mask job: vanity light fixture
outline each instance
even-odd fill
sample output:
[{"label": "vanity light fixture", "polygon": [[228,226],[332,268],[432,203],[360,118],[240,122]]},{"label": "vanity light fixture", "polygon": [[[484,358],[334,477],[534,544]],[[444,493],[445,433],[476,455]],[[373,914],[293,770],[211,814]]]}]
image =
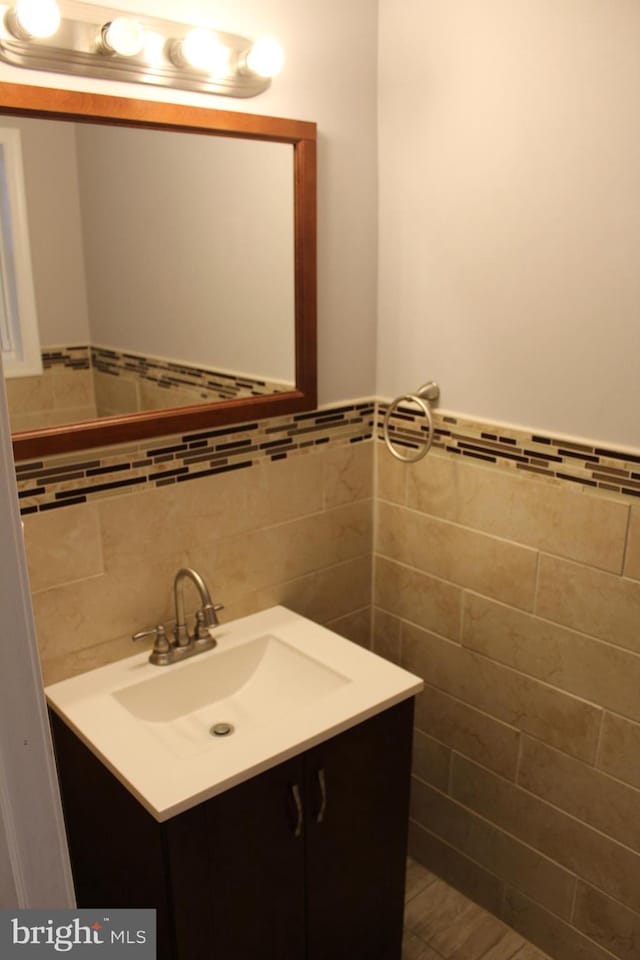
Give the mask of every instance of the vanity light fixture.
[{"label": "vanity light fixture", "polygon": [[59,7],[55,0],[19,0],[7,11],[6,18],[7,26],[16,39],[27,41],[36,38],[47,38],[55,34],[59,27],[61,18]]},{"label": "vanity light fixture", "polygon": [[281,71],[284,61],[284,52],[282,48],[274,39],[266,37],[257,40],[246,55],[244,69],[263,78],[270,78],[276,75]]},{"label": "vanity light fixture", "polygon": [[98,46],[101,51],[107,54],[116,54],[126,57],[131,57],[140,53],[145,45],[145,33],[142,27],[136,20],[126,17],[116,17],[115,19],[105,24],[101,28],[98,40]]},{"label": "vanity light fixture", "polygon": [[137,14],[126,15],[111,8],[70,0],[16,0],[12,5],[0,4],[0,60],[19,67],[130,82],[138,82],[235,97],[252,97],[266,90],[283,65],[283,51],[274,40],[265,38],[255,42],[237,35]]},{"label": "vanity light fixture", "polygon": [[214,32],[205,28],[194,28],[187,33],[183,39],[173,41],[170,46],[170,56],[175,65],[179,67],[185,66],[216,76],[225,73],[229,69],[230,57],[230,49],[222,43]]}]

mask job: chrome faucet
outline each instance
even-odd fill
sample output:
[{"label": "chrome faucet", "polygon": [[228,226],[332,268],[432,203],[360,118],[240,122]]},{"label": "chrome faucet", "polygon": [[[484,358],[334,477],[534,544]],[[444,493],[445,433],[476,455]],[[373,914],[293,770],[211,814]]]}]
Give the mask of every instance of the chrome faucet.
[{"label": "chrome faucet", "polygon": [[[223,608],[222,604],[213,604],[209,591],[201,575],[192,568],[180,568],[174,579],[174,596],[176,616],[176,624],[172,641],[168,639],[164,625],[159,625],[153,629],[134,634],[133,641],[154,637],[154,645],[149,660],[156,665],[168,665],[213,648],[217,642],[212,633],[212,628],[220,624],[216,613]],[[194,631],[191,635],[187,628],[184,609],[184,579],[190,579],[198,590],[202,605],[196,614]]]},{"label": "chrome faucet", "polygon": [[[219,625],[217,610],[222,609],[222,605],[213,605],[211,599],[209,591],[201,575],[196,571],[190,568],[181,568],[177,573],[174,580],[174,594],[176,615],[175,642],[179,647],[184,647],[195,641],[204,640],[210,636],[209,628]],[[184,605],[184,578],[190,579],[195,585],[200,595],[202,606],[196,617],[196,624],[193,636],[189,635],[185,620]]]}]

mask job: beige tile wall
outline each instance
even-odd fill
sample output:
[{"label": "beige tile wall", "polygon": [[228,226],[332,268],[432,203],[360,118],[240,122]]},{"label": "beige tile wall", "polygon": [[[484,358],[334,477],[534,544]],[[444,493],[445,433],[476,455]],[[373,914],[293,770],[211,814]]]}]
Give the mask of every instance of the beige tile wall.
[{"label": "beige tile wall", "polygon": [[558,960],[637,960],[640,956],[640,508],[631,500],[434,453],[415,465],[400,465],[378,443],[374,564],[374,649],[421,675],[427,684],[417,703],[411,833],[412,855],[494,912]]},{"label": "beige tile wall", "polygon": [[[179,565],[193,565],[203,573],[228,620],[280,602],[364,644],[421,675],[427,686],[417,701],[411,831],[411,852],[437,873],[501,917],[558,960],[638,960],[640,948],[640,507],[632,500],[434,453],[416,465],[400,465],[377,443],[327,445],[276,462],[262,461],[247,469],[161,488],[149,487],[25,517],[25,536],[45,682],[51,682],[132,653],[130,633],[172,618],[172,578]],[[371,631],[372,579],[375,618]]]},{"label": "beige tile wall", "polygon": [[13,431],[28,430],[96,418],[96,404],[91,370],[75,370],[55,365],[38,376],[10,378],[5,381],[11,426]]},{"label": "beige tile wall", "polygon": [[280,602],[368,646],[370,635],[372,523],[372,443],[320,447],[279,461],[262,461],[250,468],[160,488],[154,487],[25,517],[25,541],[45,684],[132,654],[131,633],[172,619],[172,583],[179,566],[193,566],[204,575],[215,601],[226,605],[221,619],[233,619]]}]

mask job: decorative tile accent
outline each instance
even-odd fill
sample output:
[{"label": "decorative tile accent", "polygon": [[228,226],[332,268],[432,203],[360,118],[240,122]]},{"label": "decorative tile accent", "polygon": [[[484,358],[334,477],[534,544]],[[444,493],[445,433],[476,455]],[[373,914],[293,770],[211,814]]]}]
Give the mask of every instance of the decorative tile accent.
[{"label": "decorative tile accent", "polygon": [[[382,421],[387,405],[371,399],[354,404],[339,405],[296,415],[161,439],[150,445],[136,444],[20,463],[15,467],[22,514],[45,511],[129,490],[133,493],[149,484],[163,486],[252,466],[257,460],[279,460],[319,445],[363,442],[382,435]],[[434,448],[447,455],[478,459],[499,469],[523,470],[554,481],[577,483],[591,490],[640,498],[640,453],[614,450],[434,413]],[[416,449],[427,433],[420,414],[401,406],[390,422],[390,432],[395,444],[406,449]]]},{"label": "decorative tile accent", "polygon": [[57,368],[89,370],[91,366],[90,348],[84,344],[79,346],[58,346],[44,347],[42,350],[42,358],[43,368],[46,370]]},{"label": "decorative tile accent", "polygon": [[[433,447],[443,453],[479,460],[500,468],[520,470],[598,490],[640,498],[640,452],[622,451],[529,432],[524,430],[487,424],[469,419],[444,415],[434,410],[433,416],[435,431]],[[393,444],[408,451],[417,449],[424,441],[427,431],[425,417],[414,408],[402,404],[391,418],[389,431]],[[388,404],[379,402],[376,435],[382,440],[382,423]]]},{"label": "decorative tile accent", "polygon": [[269,395],[290,390],[290,385],[207,368],[201,368],[145,355],[118,351],[107,347],[91,346],[92,367],[97,371],[115,376],[125,376],[131,379],[141,378],[167,390],[192,390],[198,394],[195,401],[233,399],[241,397]]},{"label": "decorative tile accent", "polygon": [[105,450],[20,463],[15,467],[22,515],[50,510],[127,491],[133,493],[149,484],[161,486],[184,482],[215,474],[248,468],[262,460],[278,460],[324,444],[338,445],[372,440],[375,402],[367,401],[306,413],[157,440],[150,445],[136,444]]}]

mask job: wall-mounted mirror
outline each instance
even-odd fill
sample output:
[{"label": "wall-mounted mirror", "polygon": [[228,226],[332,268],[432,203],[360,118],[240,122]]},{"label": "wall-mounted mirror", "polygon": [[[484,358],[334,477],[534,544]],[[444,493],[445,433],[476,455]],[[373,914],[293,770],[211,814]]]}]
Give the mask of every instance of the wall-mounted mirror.
[{"label": "wall-mounted mirror", "polygon": [[313,408],[316,404],[315,333],[315,125],[303,122],[0,83],[0,129],[20,131],[33,282],[43,365],[40,375],[11,375],[6,382],[17,459],[188,431]]}]

